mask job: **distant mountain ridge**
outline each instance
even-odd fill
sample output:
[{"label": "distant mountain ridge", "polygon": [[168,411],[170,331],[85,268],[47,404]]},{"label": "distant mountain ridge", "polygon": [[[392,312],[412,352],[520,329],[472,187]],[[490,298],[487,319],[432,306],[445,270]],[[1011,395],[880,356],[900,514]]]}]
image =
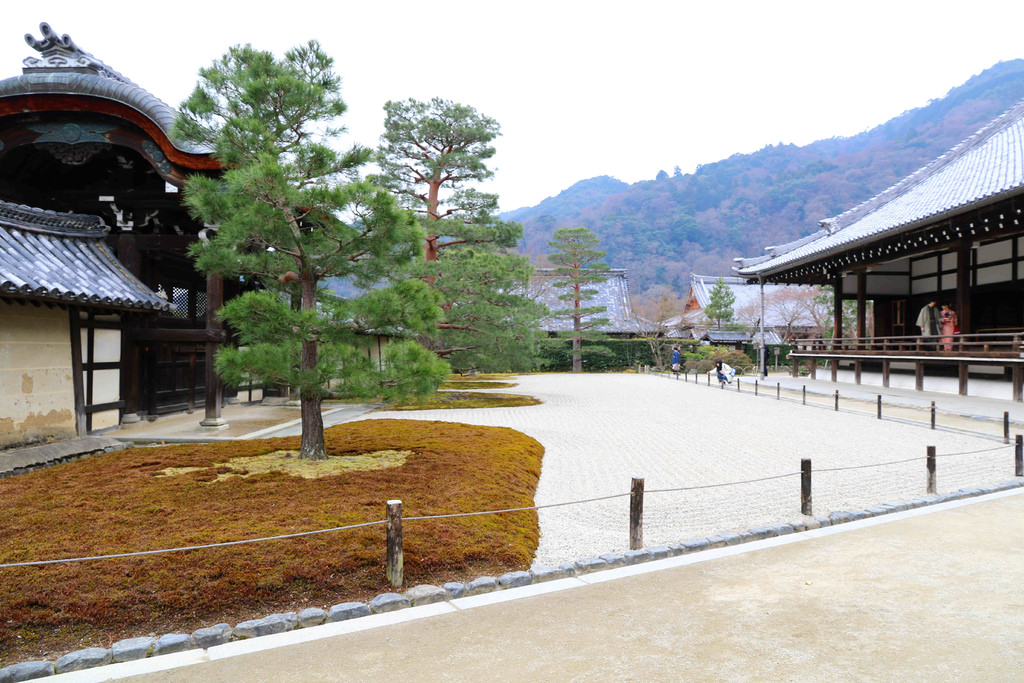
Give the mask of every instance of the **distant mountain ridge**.
[{"label": "distant mountain ridge", "polygon": [[662,284],[683,295],[691,273],[728,275],[735,256],[755,256],[766,246],[787,242],[817,230],[818,221],[840,214],[875,195],[942,154],[1024,97],[1024,59],[999,63],[924,106],[906,112],[859,135],[820,140],[804,146],[771,144],[752,154],[739,154],[702,166],[692,173],[627,184],[606,175],[584,180],[535,206],[504,213],[503,218],[524,223],[523,252],[535,257],[549,253],[547,243],[556,227],[587,226],[599,236],[610,267],[628,269],[632,292],[642,293]]}]

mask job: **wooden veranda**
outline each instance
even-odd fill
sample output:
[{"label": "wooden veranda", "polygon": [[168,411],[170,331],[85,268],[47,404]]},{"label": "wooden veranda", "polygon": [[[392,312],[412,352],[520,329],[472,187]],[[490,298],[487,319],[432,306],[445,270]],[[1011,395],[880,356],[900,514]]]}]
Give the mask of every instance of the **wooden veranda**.
[{"label": "wooden veranda", "polygon": [[1010,376],[1013,401],[1024,401],[1024,332],[1010,333],[957,334],[950,337],[928,336],[896,336],[863,338],[809,339],[796,340],[790,355],[793,377],[798,376],[802,365],[807,367],[810,378],[816,378],[819,361],[828,361],[832,381],[836,381],[839,367],[843,361],[852,362],[856,384],[860,384],[862,372],[867,364],[880,367],[883,387],[888,387],[893,364],[913,364],[916,390],[922,390],[926,365],[955,367],[958,379],[958,394],[968,396],[968,383],[971,369],[995,368]]}]

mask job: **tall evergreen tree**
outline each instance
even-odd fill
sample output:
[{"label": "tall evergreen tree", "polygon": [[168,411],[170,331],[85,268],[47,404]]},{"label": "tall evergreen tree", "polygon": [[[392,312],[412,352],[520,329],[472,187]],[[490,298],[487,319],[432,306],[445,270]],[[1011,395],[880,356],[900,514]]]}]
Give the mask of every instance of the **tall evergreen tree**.
[{"label": "tall evergreen tree", "polygon": [[570,334],[572,346],[573,372],[582,372],[583,339],[593,340],[604,338],[603,334],[596,332],[595,328],[608,323],[608,319],[593,317],[607,310],[602,306],[583,306],[585,302],[597,295],[597,291],[586,286],[606,281],[607,265],[601,261],[606,252],[595,250],[601,240],[586,227],[556,229],[548,245],[557,251],[549,255],[548,260],[556,266],[555,271],[562,279],[553,283],[554,288],[567,290],[558,299],[572,304],[573,307],[551,312],[556,316],[568,318],[572,321],[573,328]]},{"label": "tall evergreen tree", "polygon": [[[211,239],[192,248],[198,269],[226,277],[249,276],[262,288],[230,301],[219,314],[238,331],[240,347],[222,349],[215,365],[226,381],[236,383],[245,376],[299,388],[302,420],[301,458],[326,458],[320,404],[328,388],[353,397],[429,394],[449,371],[446,365],[413,341],[396,341],[387,345],[384,371],[369,361],[359,334],[366,331],[402,334],[431,329],[441,317],[436,295],[420,280],[383,282],[422,254],[423,232],[387,191],[358,179],[358,170],[372,155],[360,146],[339,154],[331,143],[343,130],[337,122],[346,109],[331,60],[315,41],[288,51],[282,60],[248,45],[232,47],[221,59],[201,71],[196,89],[183,104],[175,129],[180,138],[211,147],[225,170],[217,177],[193,175],[185,185],[185,201],[196,217],[219,228]],[[342,300],[319,286],[325,278],[340,277],[367,289],[364,295]]]},{"label": "tall evergreen tree", "polygon": [[476,367],[487,370],[528,369],[536,355],[537,325],[547,310],[525,295],[532,269],[526,258],[507,252],[523,234],[520,224],[499,220],[497,195],[482,192],[474,186],[494,176],[486,163],[496,153],[491,143],[501,132],[497,122],[468,106],[436,98],[427,103],[412,99],[385,104],[385,129],[377,155],[382,184],[390,188],[402,204],[417,214],[426,232],[424,261],[415,272],[440,293],[445,317],[430,342],[435,352],[457,366]]},{"label": "tall evergreen tree", "polygon": [[723,278],[719,277],[716,281],[709,294],[709,303],[704,310],[705,316],[716,325],[716,329],[721,329],[723,322],[727,324],[731,322],[734,316],[733,306],[735,302],[735,297]]}]

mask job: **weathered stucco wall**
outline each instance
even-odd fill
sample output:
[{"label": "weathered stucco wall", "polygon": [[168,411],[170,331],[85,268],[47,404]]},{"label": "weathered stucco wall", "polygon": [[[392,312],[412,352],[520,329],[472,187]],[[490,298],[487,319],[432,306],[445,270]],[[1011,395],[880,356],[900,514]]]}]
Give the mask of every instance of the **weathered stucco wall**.
[{"label": "weathered stucco wall", "polygon": [[72,438],[76,435],[71,360],[71,350],[68,313],[64,310],[0,302],[0,448],[56,439]]},{"label": "weathered stucco wall", "polygon": [[[93,375],[92,404],[104,404],[120,400],[120,372],[116,370],[97,370]],[[94,333],[93,357],[95,362],[120,362],[121,334],[120,330],[104,329],[96,329]],[[119,424],[120,412],[116,409],[92,414],[91,431],[102,430],[115,427]],[[100,316],[100,320],[116,322],[117,316]],[[83,328],[83,349],[87,349],[87,331]]]}]

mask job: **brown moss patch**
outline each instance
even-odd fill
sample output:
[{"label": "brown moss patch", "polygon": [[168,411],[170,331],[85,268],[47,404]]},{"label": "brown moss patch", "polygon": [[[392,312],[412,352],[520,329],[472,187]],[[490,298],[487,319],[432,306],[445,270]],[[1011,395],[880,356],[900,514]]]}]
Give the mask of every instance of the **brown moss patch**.
[{"label": "brown moss patch", "polygon": [[446,381],[441,384],[439,390],[462,390],[485,389],[502,389],[515,387],[518,384],[510,382],[484,381]]},{"label": "brown moss patch", "polygon": [[381,408],[380,410],[420,410],[443,409],[461,409],[528,406],[541,404],[540,400],[530,396],[511,394],[485,394],[473,392],[449,391],[440,391],[419,402],[414,401],[395,404]]},{"label": "brown moss patch", "polygon": [[[333,457],[357,457],[381,451],[409,452],[403,465],[382,469],[351,469],[312,479],[277,471],[253,472],[259,457],[299,448],[299,437],[131,449],[103,454],[0,481],[0,563],[101,555],[256,538],[382,521],[387,499],[401,499],[407,517],[532,506],[544,449],[534,439],[510,429],[414,420],[369,420],[343,424],[324,431],[328,453]],[[67,652],[148,633],[186,632],[223,621],[233,623],[282,611],[367,599],[391,589],[384,578],[384,525],[373,525],[329,533],[228,547],[111,560],[0,569],[0,666],[35,659],[52,659]],[[535,511],[407,522],[403,531],[406,586],[468,579],[528,568],[540,537]],[[180,476],[154,476],[170,468],[193,468]],[[241,469],[251,474],[217,480],[220,475]]]}]

